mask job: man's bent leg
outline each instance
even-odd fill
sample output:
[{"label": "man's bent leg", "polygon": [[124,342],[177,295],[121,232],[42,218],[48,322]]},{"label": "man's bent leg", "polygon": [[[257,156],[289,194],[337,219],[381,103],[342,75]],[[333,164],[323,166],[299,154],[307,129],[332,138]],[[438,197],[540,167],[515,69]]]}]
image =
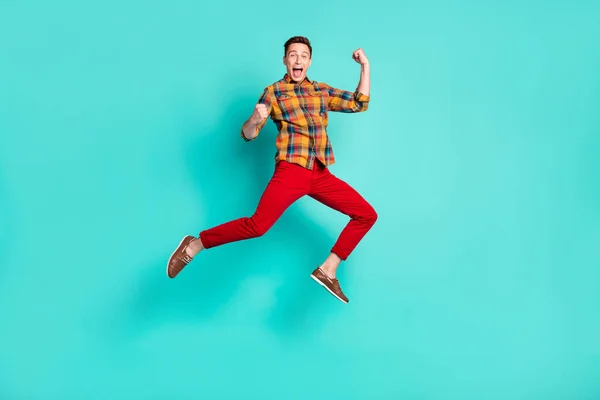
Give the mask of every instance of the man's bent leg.
[{"label": "man's bent leg", "polygon": [[265,234],[274,224],[288,207],[301,197],[308,193],[310,186],[310,171],[302,171],[302,167],[283,162],[279,162],[274,173],[261,198],[254,214],[250,217],[245,217],[234,220],[203,231],[199,235],[204,248],[208,249],[229,243],[259,237]]},{"label": "man's bent leg", "polygon": [[313,180],[313,186],[309,195],[318,201],[344,214],[348,215],[351,219],[341,233],[332,250],[341,260],[346,260],[366,234],[371,229],[378,217],[377,213],[374,209],[357,191],[344,181],[336,177],[325,168],[318,177]]},{"label": "man's bent leg", "polygon": [[331,250],[331,253],[324,263],[315,270],[310,276],[345,304],[349,301],[343,292],[336,277],[336,270],[342,260],[346,260],[362,239],[374,224],[377,219],[377,214],[373,208],[358,192],[345,182],[331,174],[328,169],[321,166],[316,166],[310,196],[328,206],[349,216],[351,219],[342,232]]},{"label": "man's bent leg", "polygon": [[310,172],[299,166],[280,161],[276,166],[275,171],[262,196],[254,214],[250,217],[240,218],[214,227],[201,232],[199,236],[202,247],[197,246],[196,251],[189,251],[194,244],[194,238],[188,235],[184,238],[169,260],[167,270],[168,277],[174,278],[192,259],[202,248],[210,248],[237,241],[244,240],[261,236],[269,230],[289,206],[309,191],[311,180]]}]

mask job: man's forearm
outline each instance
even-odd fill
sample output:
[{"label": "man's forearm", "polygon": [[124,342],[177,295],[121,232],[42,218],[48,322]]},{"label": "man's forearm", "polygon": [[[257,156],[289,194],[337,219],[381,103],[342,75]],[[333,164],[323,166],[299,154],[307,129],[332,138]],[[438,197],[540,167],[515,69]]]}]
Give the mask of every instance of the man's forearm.
[{"label": "man's forearm", "polygon": [[370,96],[370,67],[369,63],[366,63],[361,65],[360,81],[357,89],[359,93],[363,94],[367,96]]},{"label": "man's forearm", "polygon": [[253,122],[253,120],[251,116],[247,121],[243,124],[242,129],[244,136],[248,139],[254,139],[257,135],[257,124]]}]

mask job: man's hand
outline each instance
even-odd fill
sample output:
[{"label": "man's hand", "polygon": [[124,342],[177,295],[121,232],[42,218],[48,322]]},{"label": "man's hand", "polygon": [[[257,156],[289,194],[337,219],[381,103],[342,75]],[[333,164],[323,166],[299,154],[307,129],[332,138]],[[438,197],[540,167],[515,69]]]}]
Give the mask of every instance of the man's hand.
[{"label": "man's hand", "polygon": [[362,48],[360,48],[353,52],[352,58],[358,63],[362,65],[360,66],[368,65],[369,63],[368,59],[364,52]]},{"label": "man's hand", "polygon": [[251,117],[251,120],[254,125],[258,125],[259,124],[268,117],[268,113],[267,108],[265,104],[257,104]]},{"label": "man's hand", "polygon": [[242,132],[247,140],[251,140],[257,137],[258,133],[257,127],[267,118],[269,114],[266,105],[261,103],[257,103],[255,107],[254,111],[242,127]]}]

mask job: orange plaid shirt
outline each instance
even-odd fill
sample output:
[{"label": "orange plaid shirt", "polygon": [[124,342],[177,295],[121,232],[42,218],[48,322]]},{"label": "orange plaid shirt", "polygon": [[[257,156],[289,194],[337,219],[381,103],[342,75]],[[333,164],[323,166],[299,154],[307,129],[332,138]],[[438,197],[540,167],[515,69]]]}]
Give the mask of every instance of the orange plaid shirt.
[{"label": "orange plaid shirt", "polygon": [[[367,111],[370,97],[356,91],[354,93],[333,88],[326,84],[313,81],[306,78],[300,83],[293,82],[289,75],[285,74],[284,78],[265,88],[263,93],[258,102],[266,105],[268,113],[276,125],[278,130],[276,141],[276,161],[283,160],[300,165],[308,169],[312,169],[316,158],[327,166],[331,165],[336,161],[329,138],[326,131],[328,123],[327,111],[350,113]],[[266,119],[257,126],[257,136],[266,123]],[[242,138],[247,141],[254,140],[246,138],[242,131]]]}]

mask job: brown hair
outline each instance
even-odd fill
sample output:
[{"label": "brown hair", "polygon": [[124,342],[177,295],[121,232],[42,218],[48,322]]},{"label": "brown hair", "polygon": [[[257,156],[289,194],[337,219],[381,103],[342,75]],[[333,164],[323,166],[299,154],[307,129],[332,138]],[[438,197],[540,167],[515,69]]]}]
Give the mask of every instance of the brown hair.
[{"label": "brown hair", "polygon": [[312,57],[312,47],[308,38],[301,36],[294,36],[287,40],[285,44],[284,45],[284,56],[287,56],[287,53],[289,48],[291,44],[298,43],[304,44],[308,46],[309,50],[310,57]]}]

